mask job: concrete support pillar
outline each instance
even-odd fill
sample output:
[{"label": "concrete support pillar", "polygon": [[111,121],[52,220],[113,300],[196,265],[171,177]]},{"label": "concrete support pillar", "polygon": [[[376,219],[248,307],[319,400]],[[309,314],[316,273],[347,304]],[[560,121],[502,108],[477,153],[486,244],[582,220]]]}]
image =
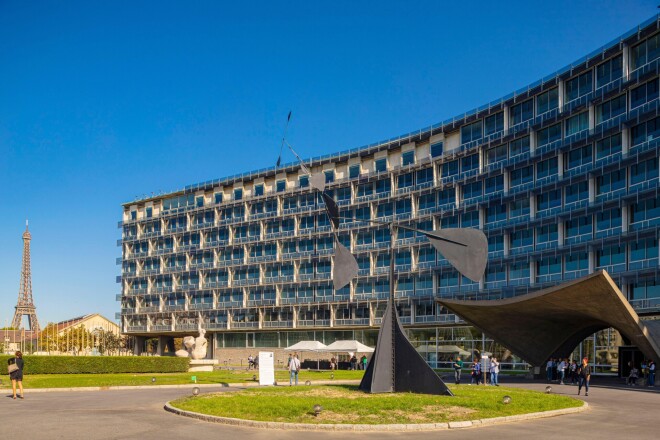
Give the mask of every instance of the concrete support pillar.
[{"label": "concrete support pillar", "polygon": [[536,271],[536,261],[532,259],[529,263],[529,269],[530,275],[529,273],[530,278],[529,282],[530,286],[534,286],[535,285]]},{"label": "concrete support pillar", "polygon": [[595,177],[591,174],[588,178],[589,201],[589,204],[593,204],[595,201],[595,195],[596,190],[595,183]]},{"label": "concrete support pillar", "polygon": [[485,149],[483,148],[479,148],[478,152],[479,170],[479,174],[483,173],[486,166],[485,153]]},{"label": "concrete support pillar", "polygon": [[537,135],[536,131],[530,130],[530,156],[534,156],[537,144]]},{"label": "concrete support pillar", "polygon": [[628,155],[630,146],[630,131],[628,127],[624,127],[622,130],[621,134],[622,138],[622,154],[624,157]]},{"label": "concrete support pillar", "polygon": [[536,200],[536,195],[532,193],[529,197],[530,215],[530,219],[534,219],[537,211]]},{"label": "concrete support pillar", "polygon": [[479,229],[483,230],[485,226],[486,218],[486,209],[483,205],[478,208],[480,210],[478,211],[479,217]]},{"label": "concrete support pillar", "polygon": [[158,339],[157,349],[157,353],[159,356],[163,356],[165,352],[165,348],[167,343],[167,337],[163,336],[159,336]]},{"label": "concrete support pillar", "polygon": [[624,44],[622,50],[622,56],[623,78],[623,82],[627,81],[629,78],[630,69],[629,62],[629,46],[626,44]]},{"label": "concrete support pillar", "polygon": [[621,205],[622,221],[622,233],[624,234],[628,232],[629,228],[629,205],[624,200]]},{"label": "concrete support pillar", "polygon": [[462,194],[462,190],[461,186],[457,184],[455,187],[456,195],[456,201],[455,199],[456,208],[459,208],[461,205]]},{"label": "concrete support pillar", "polygon": [[565,232],[564,228],[565,224],[564,221],[559,221],[558,224],[558,247],[560,247],[560,248],[564,246],[565,236]]},{"label": "concrete support pillar", "polygon": [[563,153],[559,153],[557,157],[558,159],[558,177],[561,181],[564,175],[564,162],[565,156]]},{"label": "concrete support pillar", "polygon": [[589,105],[588,110],[588,116],[589,130],[593,130],[595,127],[595,109],[594,105]]},{"label": "concrete support pillar", "polygon": [[141,336],[134,336],[134,344],[133,351],[134,355],[141,355],[144,351],[144,346],[146,339],[145,337]]},{"label": "concrete support pillar", "polygon": [[506,231],[503,235],[503,250],[504,256],[508,256],[510,253],[510,233]]},{"label": "concrete support pillar", "polygon": [[504,105],[503,110],[503,127],[505,135],[507,134],[510,126],[509,115],[509,107]]},{"label": "concrete support pillar", "polygon": [[261,329],[263,328],[263,319],[264,321],[263,311],[262,309],[258,309],[257,311],[258,315],[258,328]]},{"label": "concrete support pillar", "polygon": [[594,272],[595,262],[595,254],[594,250],[590,248],[588,252],[588,270],[589,274],[593,273]]},{"label": "concrete support pillar", "polygon": [[558,106],[559,112],[561,112],[564,104],[564,98],[565,82],[561,79],[558,83]]},{"label": "concrete support pillar", "polygon": [[293,312],[292,316],[293,320],[293,327],[294,329],[297,328],[297,324],[299,313],[299,308],[297,307],[293,307]]},{"label": "concrete support pillar", "polygon": [[503,190],[505,195],[507,195],[510,189],[510,171],[506,168],[503,173]]}]

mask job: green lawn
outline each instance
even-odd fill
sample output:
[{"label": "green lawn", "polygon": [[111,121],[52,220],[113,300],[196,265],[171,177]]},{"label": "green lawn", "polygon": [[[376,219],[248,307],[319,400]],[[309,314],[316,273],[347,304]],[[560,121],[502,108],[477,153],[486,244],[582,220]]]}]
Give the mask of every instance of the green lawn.
[{"label": "green lawn", "polygon": [[[180,399],[172,402],[173,406],[185,410],[220,416],[253,420],[298,423],[346,423],[369,424],[410,423],[437,423],[461,420],[469,420],[512,415],[581,406],[582,402],[572,398],[526,390],[501,387],[452,386],[455,397],[404,393],[388,394],[368,394],[358,391],[356,386],[342,385],[327,386],[312,386],[252,388],[234,392],[214,393]],[[314,404],[320,404],[324,409],[317,418],[313,413]],[[511,403],[506,405],[501,402],[505,395],[511,396]]]},{"label": "green lawn", "polygon": [[[46,374],[35,375],[25,374],[23,383],[26,388],[59,388],[152,385],[192,384],[191,376],[196,376],[198,384],[216,384],[254,382],[253,377],[259,374],[253,370],[247,371],[243,369],[236,369],[232,370],[219,370],[212,372],[187,373],[137,374],[128,373],[122,374]],[[335,380],[360,380],[364,371],[351,371],[341,370],[332,372],[326,371],[302,370],[299,375],[299,379],[303,384],[307,379],[313,382],[321,380],[331,380],[333,374]],[[275,375],[278,382],[288,382],[288,371],[278,370]],[[11,385],[7,375],[0,377],[4,388]],[[156,382],[152,383],[152,378],[156,378]]]}]

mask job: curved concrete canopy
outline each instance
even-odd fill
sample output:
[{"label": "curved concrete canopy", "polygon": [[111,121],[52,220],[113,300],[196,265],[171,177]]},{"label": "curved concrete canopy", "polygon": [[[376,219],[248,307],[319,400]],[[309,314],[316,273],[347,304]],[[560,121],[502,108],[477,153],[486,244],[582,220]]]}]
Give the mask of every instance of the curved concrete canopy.
[{"label": "curved concrete canopy", "polygon": [[585,277],[522,296],[498,300],[465,301],[438,299],[436,301],[461,317],[533,365],[541,367],[550,356],[568,356],[582,340],[597,331],[611,327],[616,329],[649,358],[660,361],[660,326],[653,322],[647,325],[641,320],[606,271],[600,271]]}]

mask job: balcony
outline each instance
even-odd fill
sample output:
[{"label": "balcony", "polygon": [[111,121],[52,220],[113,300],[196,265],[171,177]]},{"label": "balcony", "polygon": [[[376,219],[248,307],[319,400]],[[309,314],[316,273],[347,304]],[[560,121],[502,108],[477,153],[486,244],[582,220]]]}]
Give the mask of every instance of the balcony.
[{"label": "balcony", "polygon": [[265,328],[292,328],[293,326],[293,321],[263,321],[262,325],[264,329]]},{"label": "balcony", "polygon": [[179,323],[175,324],[175,331],[197,331],[198,329],[198,324],[195,323],[191,324],[190,323],[184,324],[177,324]]},{"label": "balcony", "polygon": [[213,303],[193,303],[189,304],[189,310],[206,310],[213,309]]},{"label": "balcony", "polygon": [[334,323],[335,323],[336,326],[368,326],[369,324],[369,318],[356,318],[352,319],[335,319]]},{"label": "balcony", "polygon": [[172,325],[152,325],[150,328],[151,331],[172,331]]},{"label": "balcony", "polygon": [[208,330],[226,330],[227,328],[227,322],[211,322],[205,321],[204,324],[204,328]]},{"label": "balcony", "polygon": [[258,328],[259,326],[259,322],[257,321],[246,321],[242,322],[232,322],[231,324],[231,328]]},{"label": "balcony", "polygon": [[147,330],[147,325],[129,325],[127,326],[127,330],[130,334],[130,332],[146,332]]},{"label": "balcony", "polygon": [[175,305],[164,305],[163,308],[163,312],[183,311],[185,310],[185,304],[177,304]]},{"label": "balcony", "polygon": [[140,313],[148,313],[159,312],[160,310],[160,306],[144,306],[139,308]]}]

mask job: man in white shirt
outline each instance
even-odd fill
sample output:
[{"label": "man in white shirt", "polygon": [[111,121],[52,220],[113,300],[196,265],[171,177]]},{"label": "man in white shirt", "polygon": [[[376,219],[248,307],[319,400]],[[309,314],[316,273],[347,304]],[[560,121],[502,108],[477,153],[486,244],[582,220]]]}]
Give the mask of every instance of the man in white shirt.
[{"label": "man in white shirt", "polygon": [[300,370],[301,366],[300,361],[297,356],[297,354],[294,354],[289,363],[290,381],[290,387],[292,384],[295,376],[295,385],[298,385],[298,374]]},{"label": "man in white shirt", "polygon": [[560,384],[564,385],[564,380],[565,372],[567,365],[567,364],[566,360],[562,359],[557,368],[559,379]]}]

